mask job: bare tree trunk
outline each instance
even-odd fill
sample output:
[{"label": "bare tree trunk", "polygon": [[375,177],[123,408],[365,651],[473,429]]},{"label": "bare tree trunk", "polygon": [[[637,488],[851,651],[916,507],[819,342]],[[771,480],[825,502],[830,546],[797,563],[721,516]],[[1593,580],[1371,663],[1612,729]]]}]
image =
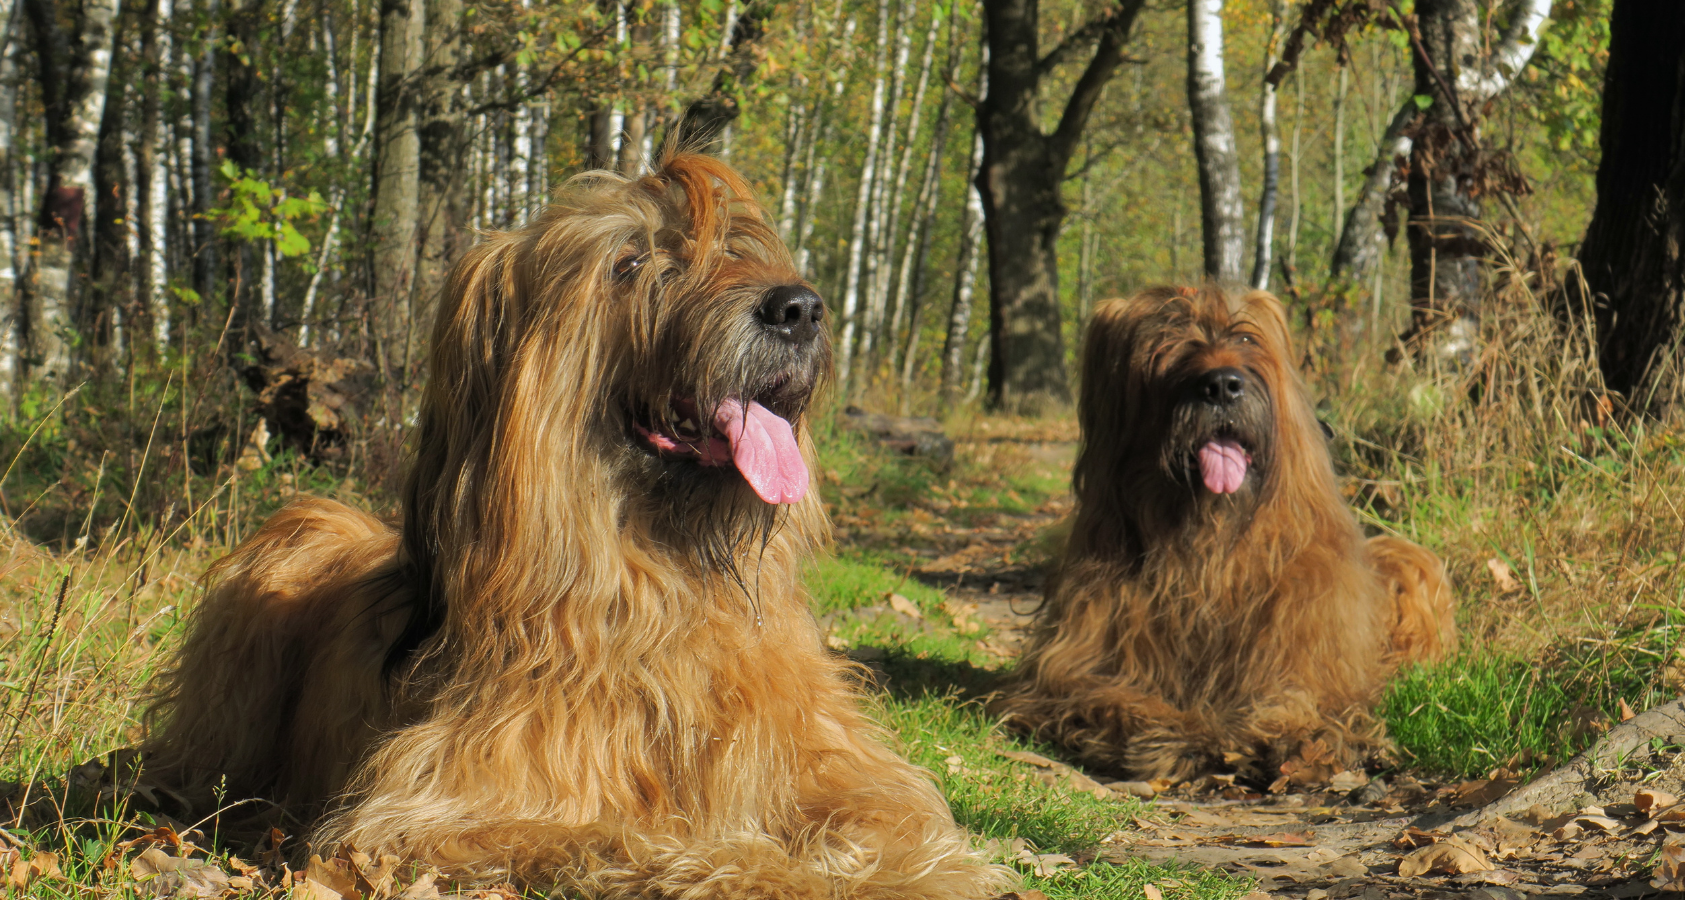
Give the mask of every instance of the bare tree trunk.
[{"label": "bare tree trunk", "polygon": [[931,8],[931,21],[925,40],[918,77],[913,95],[902,151],[892,189],[882,254],[883,266],[880,276],[880,294],[884,296],[887,313],[881,332],[887,358],[894,378],[900,327],[906,307],[912,249],[916,243],[917,218],[924,204],[924,184],[914,206],[914,220],[909,223],[900,267],[892,266],[892,249],[900,233],[901,213],[922,120],[922,113],[939,34],[942,6]]},{"label": "bare tree trunk", "polygon": [[463,163],[468,151],[458,69],[462,59],[463,6],[460,0],[425,0],[424,64],[419,74],[418,210],[417,241],[420,252],[416,273],[416,290],[410,331],[416,337],[405,344],[412,347],[428,332],[436,302],[450,270],[472,239],[467,232],[469,199]]},{"label": "bare tree trunk", "polygon": [[967,201],[962,216],[954,291],[946,330],[941,369],[941,393],[943,406],[950,408],[955,404],[961,381],[965,377],[965,348],[971,321],[978,258],[977,245],[983,234],[985,215],[981,191],[975,184],[984,159],[984,140],[979,130],[974,136],[966,182]]},{"label": "bare tree trunk", "polygon": [[910,50],[910,37],[907,26],[912,4],[904,0],[894,0],[896,7],[893,43],[896,49],[892,65],[888,100],[882,126],[884,130],[870,206],[863,279],[864,311],[856,357],[858,364],[854,381],[849,385],[851,395],[864,389],[875,373],[877,362],[876,345],[883,328],[886,305],[888,257],[896,226],[889,217],[894,203],[896,150],[898,135],[897,124],[905,82],[906,66]]},{"label": "bare tree trunk", "polygon": [[862,278],[873,189],[876,177],[880,140],[884,118],[890,22],[888,0],[878,0],[878,27],[867,147],[858,185],[842,301],[842,326],[837,353],[838,382],[846,395],[852,382],[856,350],[855,339],[859,325]]},{"label": "bare tree trunk", "polygon": [[130,341],[140,340],[143,328],[149,341],[161,347],[167,339],[167,301],[165,295],[167,271],[166,246],[168,173],[164,155],[160,153],[162,98],[171,40],[167,26],[173,6],[172,0],[148,0],[142,13],[141,58],[143,68],[140,124],[136,142],[135,216],[137,229],[137,296],[134,303],[135,320],[131,325]]},{"label": "bare tree trunk", "polygon": [[1333,196],[1329,233],[1338,234],[1345,206],[1344,180],[1345,176],[1344,155],[1344,138],[1347,129],[1345,111],[1349,87],[1349,64],[1339,63],[1338,85],[1334,100],[1333,164],[1334,171]]},{"label": "bare tree trunk", "polygon": [[1222,26],[1223,0],[1188,0],[1189,49],[1188,54],[1188,90],[1200,184],[1205,275],[1209,277],[1236,283],[1242,278],[1245,252],[1244,212],[1234,130],[1226,96]]},{"label": "bare tree trunk", "polygon": [[1408,133],[1421,112],[1411,97],[1397,112],[1382,135],[1374,163],[1368,170],[1364,183],[1346,217],[1330,267],[1331,279],[1362,283],[1376,271],[1388,241],[1382,220],[1399,161],[1410,156],[1412,143]]},{"label": "bare tree trunk", "polygon": [[[109,374],[118,351],[120,319],[127,316],[132,286],[131,259],[128,243],[131,192],[124,156],[129,73],[125,55],[114,52],[99,126],[93,174],[95,196],[99,198],[97,216],[90,211],[91,243],[88,255],[88,284],[71,298],[81,346],[73,356],[75,363],[98,374]],[[113,50],[123,48],[127,17],[118,16],[114,29]]]},{"label": "bare tree trunk", "polygon": [[375,196],[372,218],[371,297],[377,367],[389,390],[404,391],[408,375],[402,368],[407,359],[417,262],[417,232],[420,153],[417,100],[414,83],[423,58],[426,17],[425,0],[382,0],[380,10],[380,39],[379,118],[376,125]]},{"label": "bare tree trunk", "polygon": [[[921,335],[920,318],[925,292],[932,230],[934,226],[940,193],[941,162],[945,152],[952,116],[954,91],[943,90],[916,209],[917,217],[910,231],[901,265],[897,296],[906,298],[906,337],[900,349],[900,390],[902,415],[909,413],[911,386],[916,365]],[[948,55],[942,78],[944,85],[954,83],[960,58],[957,23],[960,17],[956,14],[950,17],[948,32]]]},{"label": "bare tree trunk", "polygon": [[1408,186],[1411,214],[1408,232],[1411,256],[1412,324],[1406,338],[1414,338],[1437,326],[1457,322],[1434,352],[1465,360],[1472,357],[1480,310],[1481,262],[1486,247],[1474,223],[1482,214],[1473,190],[1479,109],[1506,88],[1535,52],[1538,32],[1550,10],[1550,0],[1516,0],[1504,39],[1487,55],[1481,28],[1484,5],[1476,0],[1420,0],[1415,9],[1420,33],[1415,55],[1415,94],[1432,97],[1420,133],[1413,142]]},{"label": "bare tree trunk", "polygon": [[1680,349],[1685,329],[1685,118],[1679,114],[1685,102],[1685,6],[1669,0],[1616,0],[1611,17],[1611,34],[1600,135],[1602,156],[1597,174],[1597,204],[1579,254],[1590,297],[1570,297],[1569,316],[1595,316],[1600,365],[1608,387],[1625,395],[1634,412],[1661,412],[1679,405],[1685,386]]},{"label": "bare tree trunk", "polygon": [[213,195],[211,181],[216,149],[212,131],[212,112],[216,50],[219,39],[217,24],[220,0],[198,0],[208,24],[200,52],[193,60],[191,181],[193,197],[193,242],[190,253],[193,260],[194,289],[202,302],[209,302],[213,296],[219,276],[219,250],[213,223],[208,215]]},{"label": "bare tree trunk", "polygon": [[94,214],[93,168],[113,51],[118,0],[89,0],[82,7],[75,35],[65,35],[58,20],[56,5],[47,0],[25,0],[25,7],[35,33],[48,146],[48,187],[41,200],[37,229],[39,245],[27,331],[30,356],[45,377],[63,380],[69,375],[71,338],[74,328],[72,305],[74,266],[85,221]]},{"label": "bare tree trunk", "polygon": [[[1251,286],[1260,290],[1269,290],[1277,201],[1279,192],[1281,145],[1278,121],[1278,85],[1264,80],[1261,89],[1259,115],[1260,131],[1263,148],[1263,185],[1261,190],[1255,239],[1254,259],[1250,281]],[[1286,0],[1272,0],[1271,9],[1272,23],[1271,34],[1266,46],[1264,70],[1267,74],[1279,60],[1280,48],[1288,27]]]},{"label": "bare tree trunk", "polygon": [[[1079,27],[1045,58],[1038,49],[1038,0],[985,0],[989,90],[977,107],[978,127],[984,138],[984,160],[977,178],[986,214],[991,298],[989,404],[994,409],[1031,412],[1069,403],[1058,289],[1058,238],[1066,211],[1061,196],[1065,171],[1099,95],[1122,59],[1122,49],[1144,0],[1123,0]],[[1040,82],[1059,60],[1093,44],[1096,49],[1071,90],[1053,133],[1043,132],[1036,113],[1044,101]]]},{"label": "bare tree trunk", "polygon": [[17,90],[13,20],[18,10],[11,0],[0,0],[0,26],[5,32],[0,38],[0,401],[15,401],[23,381],[22,362],[19,343],[22,327],[18,279],[21,267],[18,250],[21,245],[14,187],[18,162],[14,154],[18,130],[16,126]]}]

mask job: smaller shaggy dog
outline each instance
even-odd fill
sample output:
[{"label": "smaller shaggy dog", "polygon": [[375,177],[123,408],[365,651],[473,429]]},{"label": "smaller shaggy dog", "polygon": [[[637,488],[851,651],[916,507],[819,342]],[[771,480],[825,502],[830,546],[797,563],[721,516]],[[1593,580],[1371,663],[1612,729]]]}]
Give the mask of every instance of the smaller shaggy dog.
[{"label": "smaller shaggy dog", "polygon": [[1232,295],[1211,284],[1198,289],[1156,288],[1100,305],[1087,329],[1079,411],[1084,438],[1074,477],[1077,505],[1071,537],[1015,681],[997,706],[1016,724],[1067,746],[1086,763],[1143,777],[1181,779],[1217,769],[1269,781],[1309,741],[1321,741],[1337,760],[1349,764],[1385,747],[1384,731],[1369,713],[1378,690],[1402,661],[1435,659],[1454,647],[1453,601],[1440,560],[1421,547],[1390,535],[1366,539],[1338,491],[1325,437],[1298,376],[1282,306],[1266,292]]},{"label": "smaller shaggy dog", "polygon": [[807,410],[831,363],[823,303],[803,281],[738,174],[711,158],[677,154],[637,181],[599,172],[574,180],[534,223],[484,240],[457,268],[438,314],[400,529],[339,503],[310,499],[291,504],[213,569],[179,659],[161,681],[145,744],[147,772],[204,810],[227,798],[265,797],[308,824],[317,851],[343,847],[433,864],[455,880],[559,887],[567,896],[728,900],[988,897],[1004,872],[981,861],[927,774],[896,755],[864,712],[848,664],[825,650],[802,587],[801,568],[829,534],[821,504],[809,488]]}]

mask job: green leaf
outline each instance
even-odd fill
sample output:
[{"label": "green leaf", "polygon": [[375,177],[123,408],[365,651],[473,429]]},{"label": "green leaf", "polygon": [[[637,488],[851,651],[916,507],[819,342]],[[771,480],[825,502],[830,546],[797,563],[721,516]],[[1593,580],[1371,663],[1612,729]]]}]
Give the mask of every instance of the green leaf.
[{"label": "green leaf", "polygon": [[1412,99],[1418,109],[1424,111],[1431,107],[1433,99],[1430,95],[1422,94],[1416,94]]}]

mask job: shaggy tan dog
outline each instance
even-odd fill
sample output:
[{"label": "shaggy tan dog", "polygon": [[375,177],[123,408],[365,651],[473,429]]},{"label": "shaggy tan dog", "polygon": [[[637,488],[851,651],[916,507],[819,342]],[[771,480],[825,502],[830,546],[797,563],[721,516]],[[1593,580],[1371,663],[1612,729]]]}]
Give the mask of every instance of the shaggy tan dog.
[{"label": "shaggy tan dog", "polygon": [[460,881],[515,880],[594,896],[656,898],[973,898],[987,896],[1004,871],[981,862],[927,774],[897,756],[864,713],[847,665],[822,647],[799,570],[829,533],[809,481],[810,443],[802,416],[830,366],[823,303],[802,281],[738,175],[714,159],[679,154],[637,181],[600,173],[576,179],[535,223],[485,240],[458,266],[438,316],[400,530],[338,503],[311,499],[290,505],[214,569],[179,660],[162,681],[146,747],[149,772],[194,798],[266,796],[315,826],[313,842],[432,863]]},{"label": "shaggy tan dog", "polygon": [[1337,489],[1324,435],[1295,371],[1286,320],[1278,300],[1260,291],[1237,297],[1209,284],[1201,288],[1156,288],[1100,305],[1093,316],[1084,348],[1079,416],[1084,438],[1074,477],[1077,507],[1070,540],[1017,677],[998,706],[1018,725],[1064,744],[1088,763],[1145,777],[1185,778],[1209,770],[1236,771],[1267,780],[1309,740],[1322,740],[1340,762],[1355,762],[1385,741],[1369,710],[1383,681],[1406,659],[1434,659],[1454,647],[1453,600],[1439,559],[1395,536],[1366,539]]}]

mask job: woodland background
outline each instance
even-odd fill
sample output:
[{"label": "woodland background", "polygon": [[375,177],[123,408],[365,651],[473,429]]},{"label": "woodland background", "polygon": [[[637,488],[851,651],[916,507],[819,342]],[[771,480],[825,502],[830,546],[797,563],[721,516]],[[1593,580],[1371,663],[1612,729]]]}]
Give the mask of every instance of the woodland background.
[{"label": "woodland background", "polygon": [[[479,232],[520,225],[570,176],[596,166],[637,174],[668,139],[710,148],[744,171],[832,313],[840,379],[814,420],[819,480],[838,544],[807,576],[826,643],[876,670],[882,718],[945,790],[957,817],[1050,897],[1226,900],[1259,882],[1142,860],[1135,843],[1170,807],[1093,784],[990,719],[976,702],[1010,666],[1070,506],[1072,361],[1094,304],[1149,283],[1219,277],[1280,293],[1346,495],[1367,530],[1408,536],[1444,557],[1457,589],[1463,654],[1404,674],[1378,703],[1399,756],[1380,774],[1301,767],[1304,811],[1343,802],[1327,785],[1376,775],[1391,811],[1457,802],[1568,760],[1624,716],[1685,694],[1685,443],[1678,419],[1685,266],[1685,8],[1678,0],[614,0],[560,3],[399,0],[0,0],[0,842],[0,868],[25,898],[134,892],[144,824],[100,794],[100,756],[133,743],[148,680],[175,647],[207,566],[300,491],[390,513],[434,299],[447,270]],[[1685,888],[1685,814],[1614,847],[1542,833],[1500,863],[1518,886],[1657,878]],[[952,460],[905,456],[842,426],[847,407],[937,416],[956,444]],[[253,871],[211,838],[167,848],[207,873],[283,885],[281,868]],[[1629,775],[1685,795],[1685,752],[1675,745],[1622,765]],[[1242,785],[1176,786],[1196,798]]]},{"label": "woodland background", "polygon": [[[0,319],[0,381],[13,415],[31,421],[71,386],[118,387],[128,410],[160,410],[177,432],[211,428],[247,383],[272,428],[303,449],[343,442],[350,418],[399,422],[422,373],[417,350],[445,272],[478,232],[522,223],[555,185],[590,166],[640,172],[670,134],[720,153],[750,175],[805,271],[834,309],[845,396],[924,413],[983,397],[998,409],[1067,398],[1064,373],[1092,304],[1147,283],[1220,275],[1283,291],[1310,327],[1380,348],[1406,327],[1413,293],[1399,222],[1411,209],[1394,118],[1402,105],[1438,111],[1411,46],[1418,22],[1454,22],[1486,54],[1531,10],[1550,13],[1513,85],[1478,103],[1464,97],[1480,161],[1465,164],[1489,214],[1475,251],[1500,243],[1534,267],[1577,245],[1592,209],[1611,0],[1510,3],[1434,0],[1417,16],[1409,3],[1248,0],[1146,3],[803,0],[782,4],[711,0],[462,4],[453,0],[85,0],[6,0],[0,8]],[[1189,86],[1189,26],[1220,21],[1216,61],[1226,63],[1228,166],[1209,164],[1219,184],[1202,194],[1195,138],[1210,115]],[[290,424],[273,396],[279,382],[304,382],[330,403]],[[1348,216],[1368,202],[1367,257],[1335,259]],[[1276,88],[1263,79],[1290,43],[1304,51]],[[1008,189],[979,193],[986,143]],[[994,45],[996,77],[1025,76],[988,89],[984,47]],[[201,422],[189,397],[218,384]],[[986,6],[1000,18],[994,41],[985,40]],[[1201,234],[1218,232],[1229,247],[1207,250]],[[1202,226],[1202,196],[1223,214]]]}]

